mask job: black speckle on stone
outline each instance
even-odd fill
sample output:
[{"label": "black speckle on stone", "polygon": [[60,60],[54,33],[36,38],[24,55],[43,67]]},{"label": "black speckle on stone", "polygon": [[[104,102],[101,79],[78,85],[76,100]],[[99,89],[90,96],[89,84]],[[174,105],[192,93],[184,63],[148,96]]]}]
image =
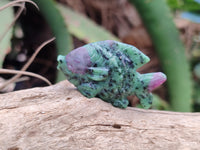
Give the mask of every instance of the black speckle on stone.
[{"label": "black speckle on stone", "polygon": [[108,63],[108,62],[107,60],[104,64],[104,66],[109,66]]},{"label": "black speckle on stone", "polygon": [[97,67],[97,64],[95,62],[94,67]]},{"label": "black speckle on stone", "polygon": [[105,96],[105,93],[103,92],[100,94],[103,96]]},{"label": "black speckle on stone", "polygon": [[142,65],[144,62],[144,60],[142,56],[140,54],[140,61]]},{"label": "black speckle on stone", "polygon": [[107,75],[103,75],[104,79],[106,76]]},{"label": "black speckle on stone", "polygon": [[120,58],[121,54],[122,53],[117,52],[116,55],[116,56]]},{"label": "black speckle on stone", "polygon": [[107,52],[108,51],[109,53],[110,49],[109,48],[105,48]]},{"label": "black speckle on stone", "polygon": [[127,87],[131,87],[130,83],[127,83]]},{"label": "black speckle on stone", "polygon": [[140,96],[143,100],[145,97],[146,96],[140,95]]},{"label": "black speckle on stone", "polygon": [[73,76],[72,79],[77,80],[78,80],[78,77],[77,76]]},{"label": "black speckle on stone", "polygon": [[113,83],[117,83],[117,81],[115,80],[113,80]]},{"label": "black speckle on stone", "polygon": [[102,52],[98,49],[96,49],[97,53],[100,54]]},{"label": "black speckle on stone", "polygon": [[131,61],[127,63],[129,64],[128,65],[132,68],[134,68],[134,65],[132,61]]},{"label": "black speckle on stone", "polygon": [[115,67],[112,69],[117,70],[118,70],[118,67]]},{"label": "black speckle on stone", "polygon": [[109,60],[109,59],[106,55],[102,54],[103,58],[107,60]]},{"label": "black speckle on stone", "polygon": [[94,71],[92,69],[88,69],[88,72],[91,73]]},{"label": "black speckle on stone", "polygon": [[84,92],[89,96],[90,96],[90,93],[88,92]]},{"label": "black speckle on stone", "polygon": [[111,70],[109,70],[108,75],[111,76]]},{"label": "black speckle on stone", "polygon": [[85,83],[87,81],[83,78],[82,78],[79,80],[83,83]]},{"label": "black speckle on stone", "polygon": [[117,93],[117,97],[120,97],[122,95],[119,93]]}]

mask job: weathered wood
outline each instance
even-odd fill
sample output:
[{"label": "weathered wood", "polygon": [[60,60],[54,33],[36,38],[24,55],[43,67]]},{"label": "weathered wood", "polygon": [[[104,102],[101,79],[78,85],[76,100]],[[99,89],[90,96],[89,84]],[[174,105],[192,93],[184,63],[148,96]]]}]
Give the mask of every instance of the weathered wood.
[{"label": "weathered wood", "polygon": [[110,104],[96,98],[88,99],[83,96],[67,81],[64,81],[49,87],[29,89],[0,95],[0,150],[44,150],[48,149],[61,150],[72,150],[89,149],[93,150],[97,149],[106,150],[112,149],[113,150],[129,150],[133,149],[152,150],[160,149],[164,150],[173,149],[179,150],[186,149],[200,149],[200,113],[187,113],[167,112],[151,110],[145,110],[134,108],[121,109],[113,107]]}]

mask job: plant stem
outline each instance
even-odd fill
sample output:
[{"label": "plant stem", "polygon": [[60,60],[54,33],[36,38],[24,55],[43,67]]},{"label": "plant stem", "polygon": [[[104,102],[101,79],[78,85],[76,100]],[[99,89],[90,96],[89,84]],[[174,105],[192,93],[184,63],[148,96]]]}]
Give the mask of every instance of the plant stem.
[{"label": "plant stem", "polygon": [[[64,19],[59,11],[56,6],[56,2],[53,1],[55,0],[33,0],[38,6],[43,15],[48,23],[53,33],[56,38],[56,44],[58,49],[58,53],[64,55],[68,54],[73,48],[72,44],[72,40],[65,23]],[[56,82],[66,79],[64,75],[59,71],[57,75],[57,80]]]},{"label": "plant stem", "polygon": [[168,7],[164,0],[129,0],[134,4],[142,18],[145,25],[151,37],[156,50],[161,62],[163,69],[166,74],[168,78],[167,82],[170,99],[171,106],[174,111],[178,111],[187,112],[192,110],[192,105],[191,101],[192,97],[192,85],[189,64],[186,58],[185,53],[185,49],[179,37],[179,33],[174,24],[172,16]]}]

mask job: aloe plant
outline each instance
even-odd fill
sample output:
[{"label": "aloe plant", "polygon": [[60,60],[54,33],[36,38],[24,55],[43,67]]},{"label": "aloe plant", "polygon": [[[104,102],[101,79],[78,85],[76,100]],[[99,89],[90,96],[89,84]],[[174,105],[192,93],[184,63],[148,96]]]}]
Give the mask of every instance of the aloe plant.
[{"label": "aloe plant", "polygon": [[103,28],[103,27],[98,25],[94,22],[88,18],[79,13],[74,11],[68,7],[60,4],[58,4],[58,8],[65,19],[65,22],[67,26],[70,33],[81,40],[82,40],[87,43],[96,42],[98,41],[109,40],[107,39],[112,40],[119,41],[119,39],[108,31]]},{"label": "aloe plant", "polygon": [[[0,42],[0,68],[2,68],[2,65],[5,57],[11,47],[11,43],[10,41],[12,37],[12,32],[13,28],[11,27],[9,31],[6,33],[4,37],[2,37],[4,33],[8,27],[12,22],[14,18],[13,11],[11,7],[5,9],[1,11],[0,12],[0,39],[3,39]],[[9,2],[9,0],[0,0],[0,7],[3,6]]]}]

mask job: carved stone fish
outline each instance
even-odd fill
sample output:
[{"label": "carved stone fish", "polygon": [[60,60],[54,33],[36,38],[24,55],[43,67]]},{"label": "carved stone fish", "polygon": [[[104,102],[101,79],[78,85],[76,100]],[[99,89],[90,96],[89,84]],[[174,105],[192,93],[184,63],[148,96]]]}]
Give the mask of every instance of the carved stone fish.
[{"label": "carved stone fish", "polygon": [[59,55],[57,59],[58,63],[57,68],[63,72],[66,76],[69,81],[74,84],[81,93],[85,96],[89,98],[98,97],[107,102],[111,103],[113,106],[121,108],[126,108],[129,103],[126,96],[135,95],[140,99],[140,102],[144,108],[149,108],[152,103],[152,96],[151,91],[166,81],[166,75],[160,72],[154,73],[140,74],[135,70],[151,60],[144,54],[135,47],[134,46],[115,41],[109,40],[105,40],[107,41],[102,41],[88,44],[84,46],[78,48],[72,51],[66,56]]}]

